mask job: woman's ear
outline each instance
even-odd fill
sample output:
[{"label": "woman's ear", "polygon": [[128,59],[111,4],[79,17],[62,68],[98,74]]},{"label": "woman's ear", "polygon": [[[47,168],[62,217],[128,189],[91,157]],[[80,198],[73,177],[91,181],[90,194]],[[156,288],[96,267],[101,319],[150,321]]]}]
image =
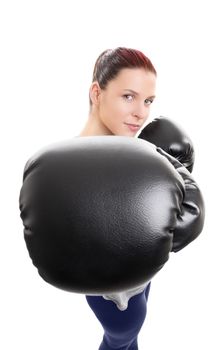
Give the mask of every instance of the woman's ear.
[{"label": "woman's ear", "polygon": [[90,97],[91,100],[94,105],[98,105],[99,101],[99,98],[101,90],[98,82],[96,81],[92,83],[89,91]]}]

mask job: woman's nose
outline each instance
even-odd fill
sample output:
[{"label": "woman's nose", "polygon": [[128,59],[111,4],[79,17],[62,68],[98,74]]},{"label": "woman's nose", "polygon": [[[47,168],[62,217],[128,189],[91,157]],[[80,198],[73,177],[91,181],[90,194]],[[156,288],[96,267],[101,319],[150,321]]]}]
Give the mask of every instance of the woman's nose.
[{"label": "woman's nose", "polygon": [[136,118],[141,119],[146,119],[148,116],[149,110],[146,110],[148,109],[144,106],[145,107],[140,107],[135,110],[133,114]]}]

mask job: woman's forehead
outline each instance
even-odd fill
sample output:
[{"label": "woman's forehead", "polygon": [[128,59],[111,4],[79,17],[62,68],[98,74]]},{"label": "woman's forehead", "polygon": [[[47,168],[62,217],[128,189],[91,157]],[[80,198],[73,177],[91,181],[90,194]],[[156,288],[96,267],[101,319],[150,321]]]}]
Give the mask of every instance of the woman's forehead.
[{"label": "woman's forehead", "polygon": [[153,90],[153,94],[154,93],[156,82],[156,77],[154,73],[145,70],[140,68],[132,69],[126,68],[128,69],[122,69],[116,78],[111,81],[110,82],[110,87],[116,88],[122,90],[127,90],[133,92],[135,92],[135,94],[139,94],[145,90],[149,92],[149,90]]}]

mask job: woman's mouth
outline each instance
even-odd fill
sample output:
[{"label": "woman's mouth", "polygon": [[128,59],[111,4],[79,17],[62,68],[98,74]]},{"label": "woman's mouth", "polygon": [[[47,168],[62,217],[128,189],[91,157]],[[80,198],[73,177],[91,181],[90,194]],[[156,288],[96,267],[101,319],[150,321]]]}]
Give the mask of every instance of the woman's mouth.
[{"label": "woman's mouth", "polygon": [[130,130],[134,132],[135,130],[135,132],[139,130],[140,126],[135,124],[124,123],[126,124],[124,125],[127,125]]}]

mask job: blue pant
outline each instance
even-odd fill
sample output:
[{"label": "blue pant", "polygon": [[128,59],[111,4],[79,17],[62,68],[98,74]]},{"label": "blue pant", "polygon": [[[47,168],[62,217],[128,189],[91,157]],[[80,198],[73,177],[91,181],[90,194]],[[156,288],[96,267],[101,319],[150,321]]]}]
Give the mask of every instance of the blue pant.
[{"label": "blue pant", "polygon": [[143,292],[139,294],[134,296],[130,299],[128,303],[128,307],[125,311],[121,311],[117,308],[116,304],[112,301],[106,300],[101,296],[86,296],[87,301],[90,307],[93,311],[100,322],[104,330],[103,340],[98,350],[138,350],[138,345],[137,340],[138,334],[142,326],[146,316],[146,306],[148,298],[151,283],[149,283]]}]

